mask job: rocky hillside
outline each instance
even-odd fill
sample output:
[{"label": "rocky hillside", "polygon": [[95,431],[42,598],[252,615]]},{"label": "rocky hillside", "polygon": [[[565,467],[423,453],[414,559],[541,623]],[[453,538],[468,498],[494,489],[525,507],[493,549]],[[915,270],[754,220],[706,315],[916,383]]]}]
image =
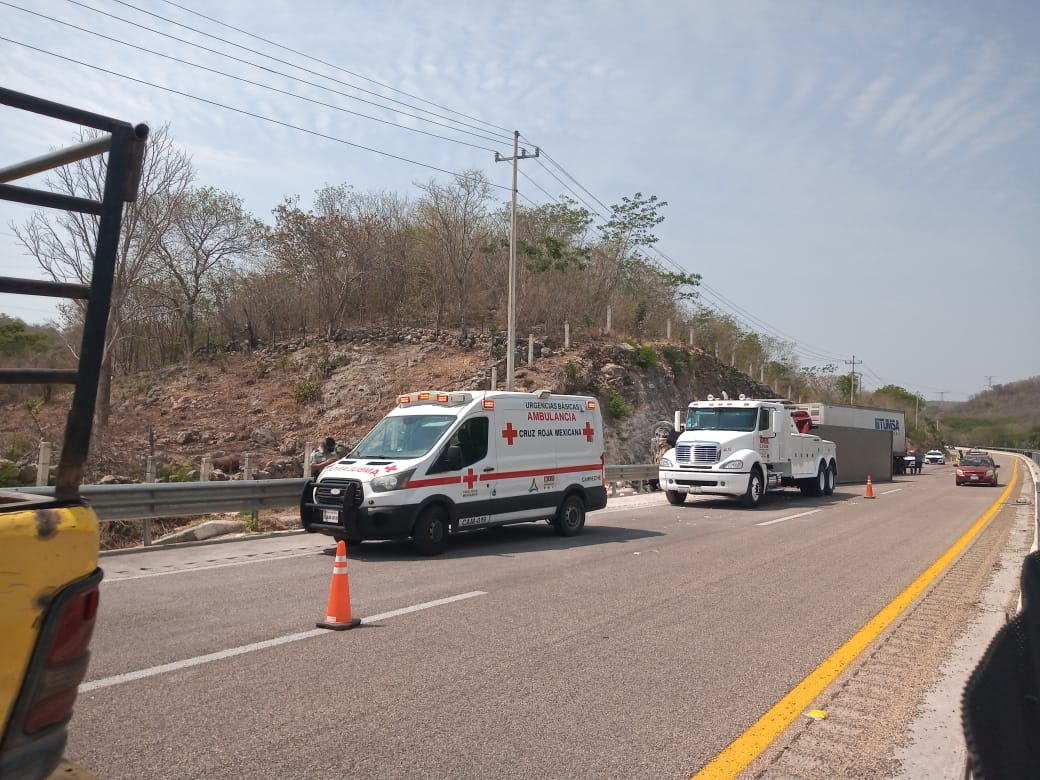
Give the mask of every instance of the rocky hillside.
[{"label": "rocky hillside", "polygon": [[[462,390],[488,388],[493,366],[502,388],[506,370],[501,336],[486,334],[462,336],[401,328],[338,333],[333,340],[301,340],[248,350],[233,345],[200,353],[189,363],[115,380],[110,427],[95,438],[87,479],[144,480],[147,456],[154,453],[160,474],[189,478],[204,457],[232,456],[241,466],[250,452],[261,477],[301,476],[304,445],[331,435],[346,447],[356,442],[392,407],[397,393],[423,389]],[[645,463],[650,461],[650,439],[654,424],[668,419],[691,399],[713,392],[766,396],[774,393],[705,353],[678,345],[661,343],[632,344],[605,337],[564,348],[562,344],[535,342],[533,364],[527,363],[527,348],[518,353],[514,370],[517,390],[551,389],[558,392],[588,393],[600,398],[607,425],[607,463]],[[60,441],[67,403],[57,393],[33,415],[24,400],[7,399],[0,424],[0,452],[33,464],[38,440]]]}]

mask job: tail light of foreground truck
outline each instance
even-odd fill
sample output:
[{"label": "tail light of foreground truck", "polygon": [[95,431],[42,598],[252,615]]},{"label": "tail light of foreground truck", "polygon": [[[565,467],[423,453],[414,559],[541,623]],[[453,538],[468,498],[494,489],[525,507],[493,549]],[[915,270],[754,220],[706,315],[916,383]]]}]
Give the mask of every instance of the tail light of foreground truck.
[{"label": "tail light of foreground truck", "polygon": [[82,506],[49,505],[0,513],[0,684],[4,733],[0,748],[0,778],[45,778],[60,762],[79,685],[87,671],[90,642],[96,618],[102,572],[97,566],[98,524],[92,509]]}]

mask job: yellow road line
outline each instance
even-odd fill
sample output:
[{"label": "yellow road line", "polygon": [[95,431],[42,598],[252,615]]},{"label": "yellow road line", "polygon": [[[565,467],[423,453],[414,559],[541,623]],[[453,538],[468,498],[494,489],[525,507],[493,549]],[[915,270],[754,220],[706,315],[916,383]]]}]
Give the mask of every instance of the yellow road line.
[{"label": "yellow road line", "polygon": [[1018,462],[1016,458],[1011,479],[1001,495],[970,529],[901,593],[769,710],[745,732],[731,743],[701,770],[692,776],[691,780],[733,779],[767,748],[808,707],[917,597],[964,549],[997,512],[1010,493],[1018,475]]}]

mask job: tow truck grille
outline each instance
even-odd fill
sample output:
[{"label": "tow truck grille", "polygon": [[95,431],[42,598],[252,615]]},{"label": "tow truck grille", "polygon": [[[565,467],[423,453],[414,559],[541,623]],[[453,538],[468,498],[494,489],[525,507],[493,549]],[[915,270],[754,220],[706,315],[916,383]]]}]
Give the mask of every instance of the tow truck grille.
[{"label": "tow truck grille", "polygon": [[363,499],[363,489],[360,480],[326,479],[319,483],[315,489],[315,501],[319,504],[331,506],[341,506],[345,508],[355,508],[361,506]]},{"label": "tow truck grille", "polygon": [[695,442],[691,444],[679,444],[676,448],[676,456],[678,463],[697,464],[712,464],[718,461],[718,445],[711,442]]}]

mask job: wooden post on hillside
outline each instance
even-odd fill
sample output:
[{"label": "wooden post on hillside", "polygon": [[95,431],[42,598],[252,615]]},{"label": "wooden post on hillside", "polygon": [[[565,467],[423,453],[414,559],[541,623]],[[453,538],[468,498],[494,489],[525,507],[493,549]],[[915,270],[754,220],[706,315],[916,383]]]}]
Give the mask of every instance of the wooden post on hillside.
[{"label": "wooden post on hillside", "polygon": [[564,327],[564,349],[569,351],[570,347],[570,333],[569,320],[565,320]]},{"label": "wooden post on hillside", "polygon": [[244,461],[242,477],[245,480],[252,480],[254,477],[254,453],[250,452],[244,453]]},{"label": "wooden post on hillside", "polygon": [[492,366],[491,370],[490,385],[489,389],[494,390],[497,388],[497,368]]},{"label": "wooden post on hillside", "polygon": [[208,456],[204,456],[201,461],[199,481],[206,482],[210,479],[212,468],[211,458]]},{"label": "wooden post on hillside", "polygon": [[41,440],[37,467],[36,482],[36,486],[46,486],[48,482],[51,457],[51,443]]},{"label": "wooden post on hillside", "polygon": [[529,366],[533,365],[534,361],[534,338],[533,334],[529,334],[528,343],[528,353],[527,362]]}]

